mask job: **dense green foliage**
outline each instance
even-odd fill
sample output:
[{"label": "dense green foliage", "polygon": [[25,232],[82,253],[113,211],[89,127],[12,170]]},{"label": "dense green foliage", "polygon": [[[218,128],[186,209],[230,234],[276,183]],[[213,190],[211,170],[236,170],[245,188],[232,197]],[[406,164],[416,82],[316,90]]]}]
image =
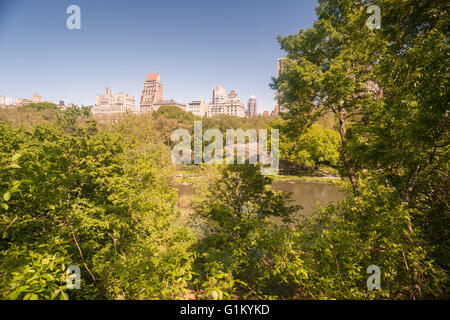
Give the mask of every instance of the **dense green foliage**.
[{"label": "dense green foliage", "polygon": [[[285,286],[291,286],[284,274],[283,265],[287,261],[282,257],[286,251],[283,247],[283,239],[271,217],[280,217],[287,222],[297,208],[286,203],[286,194],[279,192],[275,192],[270,188],[271,178],[259,174],[260,167],[249,165],[229,165],[222,169],[219,178],[214,181],[195,208],[198,215],[203,236],[200,240],[198,249],[200,253],[195,263],[198,270],[200,284],[206,285],[207,292],[212,292],[219,297],[230,298],[234,295],[256,298],[287,296],[289,291]],[[282,261],[275,261],[278,257]]]},{"label": "dense green foliage", "polygon": [[[274,79],[273,87],[279,90],[281,100],[290,111],[286,118],[292,129],[297,124],[309,125],[325,112],[332,112],[339,122],[341,171],[351,182],[354,196],[349,198],[342,207],[327,212],[332,218],[335,214],[338,221],[330,221],[331,232],[344,240],[344,234],[368,245],[376,239],[377,246],[361,252],[361,245],[334,247],[336,264],[342,265],[348,263],[350,257],[361,257],[354,261],[353,268],[358,268],[362,260],[383,265],[386,284],[384,295],[392,298],[391,288],[395,285],[394,295],[411,298],[448,296],[449,246],[448,230],[450,230],[448,188],[449,142],[448,100],[449,60],[448,28],[449,6],[447,2],[423,2],[395,0],[374,2],[380,6],[382,14],[382,29],[378,30],[364,27],[368,2],[321,0],[317,12],[319,19],[312,28],[278,39],[288,54],[287,66],[279,79]],[[380,241],[385,243],[386,251],[375,254],[377,250],[383,250]]]},{"label": "dense green foliage", "polygon": [[[176,193],[166,177],[170,172],[168,153],[164,146],[154,145],[125,144],[124,139],[116,132],[98,132],[94,122],[75,110],[67,110],[54,125],[37,126],[32,132],[17,131],[6,124],[0,126],[2,140],[1,149],[2,228],[1,291],[2,298],[68,298],[62,281],[64,266],[72,264],[85,267],[82,272],[83,284],[82,290],[68,293],[71,298],[171,298],[183,285],[184,274],[183,266],[188,266],[190,257],[181,249],[189,244],[188,230],[175,228],[170,222],[174,217],[176,206]],[[148,148],[145,153],[140,152],[144,146]]]},{"label": "dense green foliage", "polygon": [[[448,26],[449,4],[444,1],[387,0],[378,2],[382,13],[382,30],[366,28],[368,1],[320,0],[316,10],[318,19],[311,28],[278,39],[288,58],[279,77],[272,84],[282,104],[290,111],[281,118],[253,117],[247,119],[223,115],[207,118],[199,118],[176,107],[162,107],[151,115],[124,115],[110,121],[91,117],[88,107],[59,110],[53,105],[33,105],[0,111],[0,299],[212,299],[395,299],[448,298],[450,257],[448,94],[449,62]],[[201,120],[203,128],[240,129],[278,128],[281,133],[281,158],[314,170],[324,165],[338,169],[348,185],[348,198],[339,204],[318,208],[311,216],[293,219],[298,208],[291,204],[289,194],[273,191],[272,178],[261,175],[259,165],[192,165],[201,176],[195,186],[196,194],[186,224],[176,223],[181,214],[173,176],[187,167],[173,165],[170,157],[172,132],[179,127],[192,133],[196,120]],[[66,285],[68,265],[81,267],[81,289],[69,290]],[[367,289],[367,268],[375,264],[381,269],[381,289]]]},{"label": "dense green foliage", "polygon": [[279,129],[281,133],[280,150],[280,158],[288,160],[301,166],[316,168],[321,164],[336,167],[339,160],[339,133],[334,130],[324,128],[316,124],[314,124],[303,132],[290,132],[289,124],[282,120],[279,119],[272,121],[271,125],[275,128]]}]

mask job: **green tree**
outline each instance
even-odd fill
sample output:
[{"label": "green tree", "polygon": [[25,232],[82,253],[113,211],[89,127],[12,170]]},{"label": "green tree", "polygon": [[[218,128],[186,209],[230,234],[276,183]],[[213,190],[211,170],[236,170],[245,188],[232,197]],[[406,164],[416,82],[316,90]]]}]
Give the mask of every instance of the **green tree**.
[{"label": "green tree", "polygon": [[[448,180],[449,145],[448,92],[450,47],[448,41],[449,4],[443,1],[423,2],[390,0],[379,4],[383,13],[383,27],[379,35],[388,43],[386,52],[375,69],[379,83],[384,92],[382,107],[372,108],[355,127],[352,148],[353,159],[362,167],[380,172],[378,183],[394,188],[406,207],[412,210],[408,228],[411,242],[429,248],[429,260],[438,261],[438,265],[448,272],[449,262],[448,237],[450,226],[448,215],[449,200],[448,193],[441,188]],[[417,260],[411,267],[412,271],[411,285],[414,299],[421,296],[421,282],[420,267]]]},{"label": "green tree", "polygon": [[[172,222],[176,216],[176,192],[167,176],[171,176],[170,155],[164,146],[139,141],[129,146],[125,145],[121,137],[114,131],[97,131],[95,125],[82,110],[69,110],[61,115],[57,123],[37,126],[30,134],[14,129],[7,125],[0,125],[3,142],[0,151],[2,166],[0,172],[2,202],[0,216],[1,239],[0,294],[3,299],[48,299],[59,298],[85,299],[108,298],[116,299],[173,298],[184,295],[190,273],[191,254],[187,250],[191,236],[186,228],[173,226]],[[82,290],[67,291],[65,287],[65,267],[71,263],[82,268]]]},{"label": "green tree", "polygon": [[318,125],[314,124],[303,132],[297,135],[287,132],[290,128],[286,128],[285,121],[281,120],[282,121],[273,123],[274,127],[281,129],[280,150],[280,158],[287,159],[299,165],[306,167],[316,168],[321,164],[327,165],[335,167],[338,165],[340,140],[339,133],[333,130],[325,129]]},{"label": "green tree", "polygon": [[373,67],[379,60],[385,49],[385,42],[375,35],[377,30],[371,31],[364,25],[368,16],[365,12],[367,5],[360,1],[344,0],[320,0],[316,10],[318,19],[310,29],[302,30],[297,34],[284,37],[278,37],[282,49],[287,52],[287,60],[283,71],[278,79],[273,79],[272,87],[278,91],[279,102],[289,109],[288,117],[293,120],[301,126],[307,126],[331,111],[339,121],[339,131],[341,139],[340,153],[346,170],[346,174],[350,179],[354,192],[358,190],[357,170],[349,154],[348,145],[348,129],[370,105],[378,105],[377,92],[371,89],[376,87]]},{"label": "green tree", "polygon": [[196,280],[197,285],[204,288],[207,294],[214,296],[229,298],[235,296],[261,298],[265,296],[287,295],[281,284],[290,288],[289,282],[280,270],[281,266],[276,264],[274,254],[283,261],[283,242],[285,238],[271,219],[278,217],[286,222],[292,220],[292,214],[299,208],[290,204],[286,193],[273,191],[270,187],[271,178],[260,175],[260,167],[253,165],[229,165],[221,168],[219,177],[208,185],[208,190],[195,207],[196,215],[199,219],[202,235],[197,246],[199,253],[196,263],[196,269],[199,276]]},{"label": "green tree", "polygon": [[[390,271],[402,276],[394,280],[410,289],[401,296],[418,300],[424,294],[435,297],[447,296],[448,277],[443,276],[448,270],[448,242],[441,238],[449,233],[448,194],[442,186],[448,179],[448,93],[445,89],[448,85],[448,4],[440,1],[419,3],[415,1],[390,0],[379,3],[382,14],[382,30],[370,30],[364,26],[366,2],[336,1],[320,1],[316,10],[319,20],[308,30],[280,39],[281,46],[288,52],[288,60],[284,71],[272,86],[280,91],[280,99],[288,108],[290,121],[302,124],[314,122],[326,110],[333,112],[338,119],[341,139],[341,156],[356,197],[348,201],[349,207],[339,209],[344,223],[330,224],[328,232],[340,231],[354,234],[355,239],[366,238],[360,231],[364,227],[362,218],[350,218],[357,205],[365,209],[358,212],[372,221],[379,215],[400,216],[404,223],[384,222],[385,232],[380,231],[379,236],[394,247],[407,248],[403,265],[390,264]],[[374,205],[378,196],[367,188],[384,190],[388,201]],[[430,279],[436,279],[444,288],[439,292]],[[405,234],[403,238],[390,237],[388,232]],[[349,251],[336,251],[338,257],[345,253]]]}]

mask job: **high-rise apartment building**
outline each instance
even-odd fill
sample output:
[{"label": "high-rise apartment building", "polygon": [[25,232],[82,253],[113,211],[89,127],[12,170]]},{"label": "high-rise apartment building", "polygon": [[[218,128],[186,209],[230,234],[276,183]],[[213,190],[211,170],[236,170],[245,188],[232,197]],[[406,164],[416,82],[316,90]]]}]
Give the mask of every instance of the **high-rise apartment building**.
[{"label": "high-rise apartment building", "polygon": [[213,93],[212,104],[218,104],[226,102],[226,98],[227,94],[226,90],[220,85],[218,85],[213,89]]},{"label": "high-rise apartment building", "polygon": [[278,58],[277,61],[277,79],[281,74],[282,70],[283,71],[285,60],[286,62],[288,58],[286,57],[282,57],[284,58]]},{"label": "high-rise apartment building", "polygon": [[218,114],[225,114],[232,115],[240,117],[246,117],[245,106],[238,97],[237,93],[233,90],[227,95],[225,89],[221,86],[216,86],[213,91],[213,98],[211,103],[209,104],[208,109],[207,116],[211,117]]},{"label": "high-rise apartment building", "polygon": [[140,102],[140,109],[141,113],[155,111],[153,107],[155,103],[159,102],[163,100],[163,84],[160,79],[160,72],[153,74],[147,74],[146,81],[145,81]]},{"label": "high-rise apartment building", "polygon": [[[284,113],[288,111],[280,102],[280,96],[278,92],[276,94],[276,102],[275,109],[273,113],[275,114],[280,113]],[[278,58],[277,61],[277,77],[278,79],[283,71],[285,62],[289,59],[286,57],[282,57],[284,58]]]},{"label": "high-rise apartment building", "polygon": [[253,94],[248,101],[247,106],[247,114],[249,117],[257,115],[257,100],[255,96]]},{"label": "high-rise apartment building", "polygon": [[96,101],[95,105],[92,110],[92,114],[102,114],[106,115],[119,114],[127,112],[136,112],[135,98],[125,93],[114,94],[111,88],[106,88],[106,93],[103,95],[96,94]]},{"label": "high-rise apartment building", "polygon": [[163,84],[160,79],[160,72],[153,74],[148,74],[144,85],[140,102],[140,113],[149,113],[158,110],[162,106],[176,106],[184,110],[186,109],[186,105],[175,101],[172,99],[168,100],[164,100],[163,89]]}]

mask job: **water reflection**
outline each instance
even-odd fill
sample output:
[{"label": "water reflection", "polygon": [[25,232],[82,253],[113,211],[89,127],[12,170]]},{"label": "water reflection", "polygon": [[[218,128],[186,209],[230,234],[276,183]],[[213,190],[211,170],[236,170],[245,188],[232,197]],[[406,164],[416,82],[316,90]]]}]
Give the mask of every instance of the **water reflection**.
[{"label": "water reflection", "polygon": [[274,189],[290,192],[292,193],[292,199],[294,200],[294,204],[302,206],[304,208],[299,210],[299,214],[306,215],[311,213],[316,205],[324,205],[332,203],[335,204],[345,199],[346,197],[345,193],[332,184],[312,182],[292,181],[279,181],[274,183]]},{"label": "water reflection", "polygon": [[[335,185],[326,183],[295,181],[278,181],[273,184],[274,190],[280,190],[290,192],[292,193],[293,204],[300,205],[304,208],[299,210],[299,214],[303,215],[307,215],[311,213],[316,205],[325,205],[331,203],[335,204],[345,199],[346,195],[342,190],[338,189]],[[179,191],[179,199],[188,198],[192,197],[195,194],[194,186],[187,184],[176,185]]]}]

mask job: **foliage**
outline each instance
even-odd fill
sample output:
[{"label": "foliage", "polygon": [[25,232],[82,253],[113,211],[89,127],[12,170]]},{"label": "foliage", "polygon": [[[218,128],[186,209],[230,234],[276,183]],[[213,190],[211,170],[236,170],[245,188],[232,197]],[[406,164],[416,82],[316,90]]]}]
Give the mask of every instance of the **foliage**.
[{"label": "foliage", "polygon": [[[278,39],[288,58],[279,77],[272,83],[280,102],[290,111],[281,118],[253,117],[246,119],[224,115],[201,119],[174,106],[162,107],[151,115],[127,115],[106,123],[91,116],[89,107],[75,107],[62,111],[53,105],[41,104],[0,110],[0,299],[235,299],[421,299],[448,298],[450,254],[448,96],[448,26],[449,4],[444,1],[387,0],[378,2],[382,13],[382,30],[370,30],[365,25],[368,1],[320,0],[316,10],[318,19],[311,28]],[[202,120],[203,130],[216,127],[224,133],[226,129],[277,128],[281,130],[281,156],[304,166],[319,168],[325,165],[338,167],[354,191],[341,204],[318,208],[310,218],[297,221],[292,217],[298,208],[292,205],[288,194],[276,192],[270,187],[272,179],[259,173],[260,167],[252,165],[177,167],[203,176],[193,205],[189,228],[178,223],[177,192],[173,186],[176,169],[170,158],[172,132],[178,128],[187,129],[192,135],[195,120]],[[80,290],[69,290],[66,285],[68,265],[80,265],[82,285]],[[368,290],[366,268],[375,264],[381,268],[381,290]]]},{"label": "foliage", "polygon": [[229,165],[220,169],[220,176],[210,185],[209,192],[205,193],[195,208],[199,219],[202,236],[198,244],[200,254],[196,262],[199,277],[197,286],[202,284],[207,293],[214,292],[220,297],[229,298],[237,294],[246,297],[261,298],[265,295],[276,296],[282,288],[273,285],[274,281],[284,275],[272,271],[274,257],[270,254],[282,254],[278,251],[282,246],[282,238],[277,235],[277,227],[270,221],[270,217],[281,217],[287,222],[291,220],[291,216],[298,208],[289,204],[286,193],[273,191],[270,187],[271,179],[259,173],[260,167],[253,165]]},{"label": "foliage", "polygon": [[185,111],[180,108],[176,106],[162,106],[156,111],[152,114],[155,119],[157,119],[162,116],[165,116],[170,119],[176,119],[184,121],[185,120],[192,121],[200,118],[196,117],[193,113]]},{"label": "foliage", "polygon": [[[286,67],[278,79],[274,79],[272,87],[278,90],[280,99],[289,110],[287,127],[292,131],[300,125],[309,126],[326,112],[332,112],[338,120],[341,139],[339,149],[343,166],[342,172],[352,183],[354,198],[346,208],[336,209],[341,214],[342,228],[364,228],[364,219],[351,215],[353,203],[364,209],[356,211],[362,216],[370,216],[375,204],[384,227],[394,229],[378,229],[377,224],[372,225],[375,230],[392,232],[392,247],[397,249],[401,242],[405,250],[406,275],[399,265],[385,261],[390,280],[405,287],[386,293],[386,297],[420,298],[424,295],[431,297],[447,296],[448,278],[441,280],[449,266],[448,242],[443,238],[450,228],[448,216],[448,162],[449,156],[448,121],[448,59],[450,51],[448,40],[448,26],[449,4],[444,2],[423,2],[394,0],[374,2],[380,6],[382,14],[382,29],[374,30],[365,27],[367,1],[323,0],[316,9],[318,19],[312,27],[297,34],[279,38],[282,49],[287,51]],[[370,187],[385,194],[370,193],[363,185],[370,181]],[[439,278],[443,290],[437,290],[432,281]],[[339,223],[333,222],[326,232],[335,231]],[[404,221],[400,224],[388,220],[399,216]],[[405,235],[409,242],[396,238],[395,234]],[[377,197],[386,197],[386,202],[377,203]],[[353,236],[358,240],[365,239],[362,233]],[[413,243],[418,249],[405,249]],[[386,239],[390,239],[389,233],[385,233]],[[333,215],[335,210],[327,213]]]},{"label": "foliage", "polygon": [[33,103],[22,106],[23,109],[42,110],[57,110],[59,107],[56,105],[52,103],[43,102],[41,103]]},{"label": "foliage", "polygon": [[[446,274],[428,257],[431,247],[418,242],[417,234],[410,234],[408,219],[416,213],[414,209],[407,208],[396,196],[395,191],[390,188],[380,186],[370,181],[365,182],[362,186],[362,196],[349,198],[338,206],[329,206],[316,214],[306,223],[297,241],[301,244],[306,268],[308,272],[308,280],[304,284],[304,290],[310,298],[319,299],[409,299],[414,298],[411,290],[412,276],[411,268],[417,261],[421,280],[421,293],[423,298],[439,298],[449,295],[445,288]],[[377,265],[381,271],[381,290],[367,290],[366,282],[368,275],[365,270],[371,265]]]},{"label": "foliage", "polygon": [[57,299],[67,300],[68,298],[66,282],[67,276],[65,272],[67,263],[66,252],[60,238],[54,238],[49,245],[44,243],[38,245],[34,244],[28,245],[24,244],[21,248],[14,245],[6,252],[1,252],[1,258],[0,269],[2,273],[0,284],[1,298],[13,300],[18,299],[31,300],[46,299],[44,300]]},{"label": "foliage", "polygon": [[[170,168],[166,168],[168,154],[162,146],[137,144],[127,147],[115,132],[97,132],[96,126],[83,110],[67,110],[54,125],[38,125],[30,134],[4,125],[0,126],[2,132],[1,161],[6,165],[1,167],[1,193],[2,197],[0,254],[9,258],[2,261],[0,272],[10,274],[2,278],[1,293],[4,298],[26,298],[52,299],[59,296],[54,292],[59,292],[62,298],[141,298],[174,297],[181,293],[186,281],[180,280],[190,278],[189,263],[191,254],[184,250],[189,244],[189,233],[181,227],[176,228],[170,223],[176,216],[176,194],[167,177]],[[73,264],[82,267],[82,290],[63,290],[62,265]],[[51,268],[45,268],[43,261],[51,261]],[[43,246],[58,243],[58,246]]]},{"label": "foliage", "polygon": [[297,134],[289,133],[288,122],[281,120],[271,122],[274,128],[279,128],[281,132],[280,147],[280,158],[289,160],[299,165],[306,167],[312,167],[317,168],[321,164],[337,167],[339,160],[339,151],[340,137],[338,132],[330,129],[325,129],[318,125],[314,124],[302,132]]}]

